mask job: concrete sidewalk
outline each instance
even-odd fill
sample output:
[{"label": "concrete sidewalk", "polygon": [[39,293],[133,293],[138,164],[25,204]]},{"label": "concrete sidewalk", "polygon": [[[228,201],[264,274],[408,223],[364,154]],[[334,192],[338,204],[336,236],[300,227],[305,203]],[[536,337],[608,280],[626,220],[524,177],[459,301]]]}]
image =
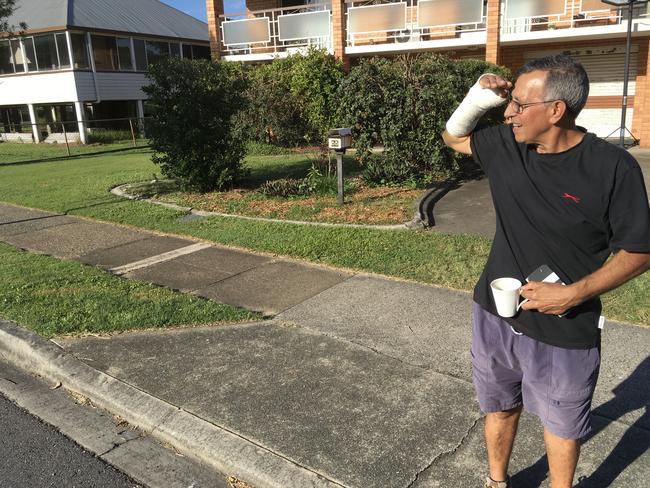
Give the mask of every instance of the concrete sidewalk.
[{"label": "concrete sidewalk", "polygon": [[[130,278],[139,279],[266,313],[268,321],[219,327],[132,333],[112,336],[44,340],[10,323],[0,323],[0,353],[17,365],[78,392],[187,455],[253,484],[256,488],[330,486],[361,487],[479,487],[485,473],[482,422],[470,383],[470,294],[312,265],[291,260],[238,251],[202,242],[0,204],[0,240],[22,248],[95,265]],[[583,487],[645,487],[650,476],[650,357],[650,334],[647,329],[608,322],[603,333],[603,364],[595,401],[596,433],[585,443],[577,474]],[[547,486],[541,427],[534,417],[524,415],[511,465],[517,487]]]}]

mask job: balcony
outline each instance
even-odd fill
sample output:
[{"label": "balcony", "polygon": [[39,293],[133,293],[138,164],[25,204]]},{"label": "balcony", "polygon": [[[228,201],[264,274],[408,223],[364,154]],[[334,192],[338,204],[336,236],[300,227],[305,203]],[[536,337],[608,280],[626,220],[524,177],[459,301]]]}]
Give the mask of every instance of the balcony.
[{"label": "balcony", "polygon": [[[483,49],[487,41],[487,3],[483,0],[406,0],[397,2],[384,0],[344,0],[345,52],[350,55],[382,54],[436,50]],[[307,50],[311,47],[322,48],[333,53],[333,21],[330,2],[282,8],[254,11],[243,14],[220,16],[219,27],[221,34],[221,57],[227,60],[254,61],[268,60]],[[501,44],[529,43],[604,37],[616,37],[624,35],[627,24],[625,8],[619,9],[598,0],[506,0],[501,3]],[[650,31],[649,4],[638,4],[633,13],[634,31]]]},{"label": "balcony", "polygon": [[[530,0],[523,2],[516,0],[507,0],[503,6],[501,29],[501,42],[505,44],[527,43],[537,41],[547,41],[561,38],[565,40],[577,40],[581,38],[615,37],[616,35],[625,33],[627,28],[627,8],[617,8],[597,0],[560,0],[540,1]],[[650,30],[650,19],[647,19],[650,4],[638,4],[633,10],[633,30],[637,32]]]},{"label": "balcony", "polygon": [[329,3],[322,3],[255,11],[241,14],[223,15],[219,17],[219,27],[221,36],[221,57],[226,60],[249,61],[262,61],[285,56],[313,48],[324,49],[333,54],[331,39],[332,23]]},{"label": "balcony", "polygon": [[357,54],[399,52],[408,52],[442,48],[466,47],[484,45],[486,41],[486,13],[482,0],[408,0],[401,2],[384,3],[370,0],[346,0],[346,54]]}]

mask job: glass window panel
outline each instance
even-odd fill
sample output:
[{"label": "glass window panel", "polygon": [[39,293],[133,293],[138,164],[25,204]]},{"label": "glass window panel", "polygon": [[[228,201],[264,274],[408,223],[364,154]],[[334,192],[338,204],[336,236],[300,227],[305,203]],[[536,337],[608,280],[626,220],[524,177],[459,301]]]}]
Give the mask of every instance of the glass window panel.
[{"label": "glass window panel", "polygon": [[5,40],[6,41],[0,41],[0,74],[14,73],[14,67],[12,57],[11,47],[9,41]]},{"label": "glass window panel", "polygon": [[86,35],[78,33],[70,33],[71,40],[73,60],[75,69],[89,69],[90,65],[87,46]]},{"label": "glass window panel", "polygon": [[565,0],[506,0],[506,17],[510,19],[514,18],[529,17],[545,16],[563,14],[565,13]]},{"label": "glass window panel", "polygon": [[140,71],[145,71],[147,68],[146,50],[145,45],[145,41],[140,39],[134,39],[133,41],[135,58],[136,62],[136,69]]},{"label": "glass window panel", "polygon": [[170,43],[170,52],[171,56],[175,57],[179,57],[181,56],[180,49],[180,45],[177,43]]},{"label": "glass window panel", "polygon": [[348,9],[348,31],[353,34],[358,33],[382,31],[401,30],[406,29],[406,3],[398,3],[360,7],[353,7]]},{"label": "glass window panel", "polygon": [[226,21],[222,23],[224,36],[224,45],[231,45],[255,43],[266,42],[270,41],[269,19],[266,17],[260,18],[231,21]]},{"label": "glass window panel", "polygon": [[131,44],[129,38],[117,38],[116,41],[119,60],[119,70],[133,70],[133,67],[131,57]]},{"label": "glass window panel", "polygon": [[183,44],[182,47],[182,52],[183,58],[192,59],[192,46],[188,44]]},{"label": "glass window panel", "polygon": [[203,59],[210,60],[211,58],[211,52],[209,47],[207,46],[193,45],[192,47],[193,59]]},{"label": "glass window panel", "polygon": [[596,11],[609,10],[615,8],[615,6],[606,4],[601,1],[597,0],[582,0],[581,5],[580,12]]},{"label": "glass window panel", "polygon": [[114,37],[96,35],[92,35],[91,40],[95,65],[95,70],[118,70],[118,59],[116,38]]},{"label": "glass window panel", "polygon": [[54,36],[53,34],[34,36],[34,45],[36,53],[36,57],[39,71],[53,70],[58,69],[58,60]]},{"label": "glass window panel", "polygon": [[19,40],[11,40],[10,43],[13,56],[13,60],[16,72],[24,72],[24,64],[23,60],[22,49]]},{"label": "glass window panel", "polygon": [[418,27],[430,27],[442,25],[447,25],[477,23],[481,23],[483,16],[483,0],[420,0],[418,3]]},{"label": "glass window panel", "polygon": [[60,33],[55,35],[58,51],[60,68],[70,68],[70,59],[66,37],[65,33]]},{"label": "glass window panel", "polygon": [[304,39],[318,37],[326,37],[330,35],[330,15],[329,11],[322,11],[318,12],[312,12],[297,14],[281,15],[278,17],[279,27],[279,40],[285,40]]},{"label": "glass window panel", "polygon": [[146,41],[146,45],[147,59],[149,64],[156,62],[164,58],[169,56],[169,45],[167,42],[153,41]]},{"label": "glass window panel", "polygon": [[28,71],[37,71],[36,57],[34,49],[34,45],[33,38],[29,37],[23,39],[24,59],[26,62]]}]

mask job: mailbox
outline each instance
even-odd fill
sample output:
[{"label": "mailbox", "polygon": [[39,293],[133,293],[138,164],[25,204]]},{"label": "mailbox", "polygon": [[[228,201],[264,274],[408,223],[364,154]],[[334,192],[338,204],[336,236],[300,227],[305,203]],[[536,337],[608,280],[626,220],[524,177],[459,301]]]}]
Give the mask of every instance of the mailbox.
[{"label": "mailbox", "polygon": [[352,137],[352,133],[351,128],[338,128],[329,130],[328,143],[328,147],[337,151],[344,152],[347,148],[351,147]]}]

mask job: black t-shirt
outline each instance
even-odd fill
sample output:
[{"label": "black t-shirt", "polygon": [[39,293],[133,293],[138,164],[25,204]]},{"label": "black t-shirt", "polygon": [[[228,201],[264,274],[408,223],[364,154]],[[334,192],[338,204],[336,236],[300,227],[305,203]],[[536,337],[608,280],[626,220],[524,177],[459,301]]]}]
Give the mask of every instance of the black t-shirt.
[{"label": "black t-shirt", "polygon": [[[579,144],[561,153],[541,154],[532,146],[516,142],[511,127],[504,124],[473,132],[471,136],[472,155],[488,177],[496,214],[496,232],[488,260],[474,291],[474,300],[485,309],[497,314],[490,288],[490,281],[500,277],[515,277],[525,284],[525,277],[541,265],[548,265],[566,285],[574,283],[602,266],[611,253],[622,249],[631,252],[650,252],[650,213],[643,177],[638,163],[628,152],[587,132]],[[600,343],[600,331],[598,325],[601,309],[600,299],[591,299],[573,309],[564,317],[523,310],[508,321],[514,329],[542,342],[569,349],[591,348]]]}]

